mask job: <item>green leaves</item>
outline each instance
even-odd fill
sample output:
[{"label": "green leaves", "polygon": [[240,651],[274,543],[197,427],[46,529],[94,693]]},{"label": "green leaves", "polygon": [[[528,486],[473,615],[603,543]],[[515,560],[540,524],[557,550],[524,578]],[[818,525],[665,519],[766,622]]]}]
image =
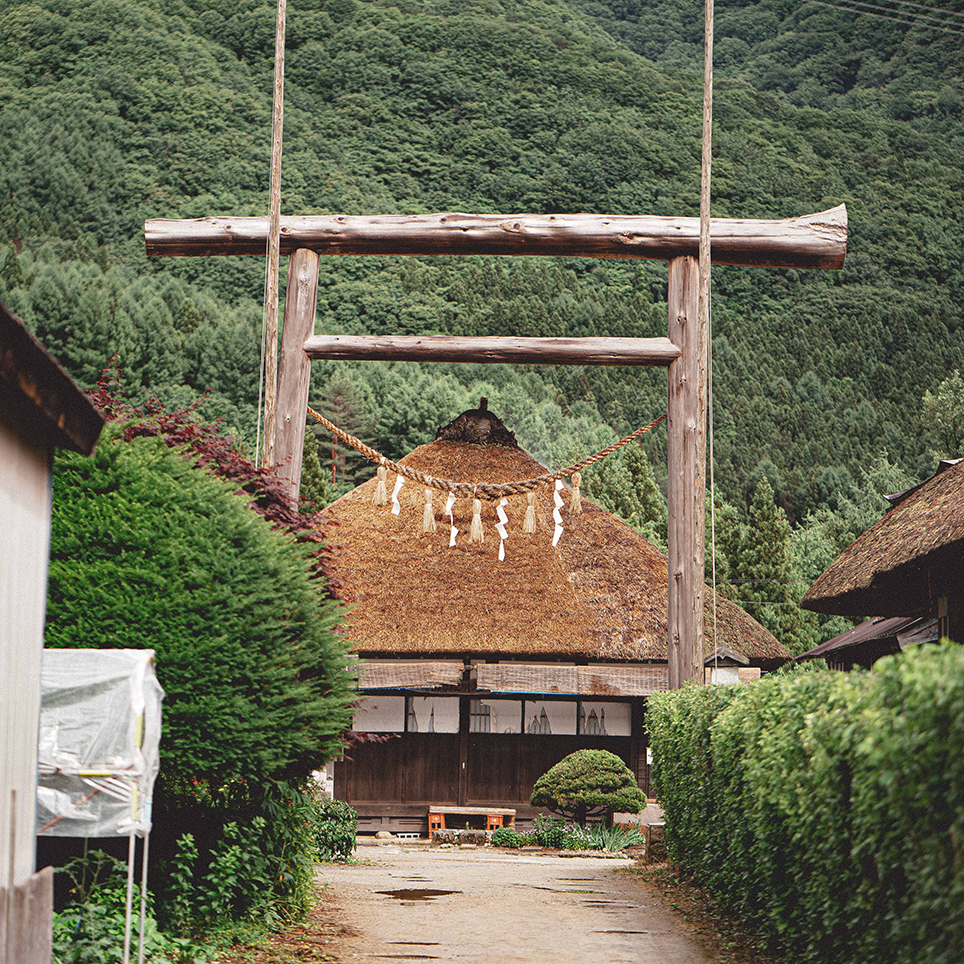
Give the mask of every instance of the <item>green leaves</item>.
[{"label": "green leaves", "polygon": [[237,778],[260,780],[305,774],[340,749],[339,735],[350,725],[351,682],[344,669],[344,643],[331,632],[333,606],[308,579],[306,552],[277,534],[230,489],[155,440],[122,441],[109,430],[91,459],[65,454],[56,464],[47,646],[152,647],[158,652],[158,676],[167,693],[161,770],[171,784],[206,781],[217,787]]},{"label": "green leaves", "polygon": [[647,721],[654,753],[653,781],[667,820],[667,843],[674,858],[787,954],[815,964],[873,961],[883,964],[952,964],[962,945],[962,921],[956,910],[964,887],[960,842],[964,823],[964,771],[960,757],[964,726],[964,649],[947,642],[879,660],[873,673],[834,674],[814,664],[743,687],[694,687],[652,698]]}]

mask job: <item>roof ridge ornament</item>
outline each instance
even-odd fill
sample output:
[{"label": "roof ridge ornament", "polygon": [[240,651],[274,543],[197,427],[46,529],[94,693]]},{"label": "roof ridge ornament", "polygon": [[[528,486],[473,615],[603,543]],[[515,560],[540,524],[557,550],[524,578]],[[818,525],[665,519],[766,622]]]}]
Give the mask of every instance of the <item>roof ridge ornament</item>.
[{"label": "roof ridge ornament", "polygon": [[478,445],[498,445],[511,448],[518,448],[518,443],[513,432],[507,429],[503,421],[488,409],[488,397],[481,397],[478,408],[465,411],[437,430],[435,438],[439,440]]}]

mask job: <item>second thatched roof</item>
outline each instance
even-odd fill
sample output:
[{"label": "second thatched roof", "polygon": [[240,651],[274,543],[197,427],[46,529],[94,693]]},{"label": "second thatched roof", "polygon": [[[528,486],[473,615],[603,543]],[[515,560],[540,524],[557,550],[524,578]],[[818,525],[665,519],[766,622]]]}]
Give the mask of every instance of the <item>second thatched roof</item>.
[{"label": "second thatched roof", "polygon": [[[554,660],[667,660],[667,557],[623,522],[584,498],[582,514],[569,515],[569,492],[562,512],[565,528],[557,547],[553,547],[552,488],[543,486],[536,494],[537,532],[523,535],[526,496],[509,498],[505,561],[498,561],[495,502],[483,502],[484,543],[470,544],[471,498],[454,503],[454,524],[460,531],[455,548],[449,548],[450,529],[442,492],[433,494],[437,533],[420,536],[425,488],[407,481],[400,492],[401,515],[373,505],[374,478],[351,491],[324,511],[336,578],[347,588],[349,637],[362,655],[476,655]],[[548,470],[514,444],[476,444],[442,438],[413,450],[401,463],[432,475],[457,481],[504,483],[542,475]],[[736,604],[718,595],[719,643],[740,652],[756,665],[778,664],[790,658],[786,648]],[[712,648],[712,599],[707,591],[707,649]]]},{"label": "second thatched roof", "polygon": [[844,615],[908,616],[927,612],[932,594],[943,574],[960,573],[964,568],[964,462],[958,462],[945,469],[908,494],[886,515],[848,547],[814,583],[804,596],[801,605],[814,611]]}]

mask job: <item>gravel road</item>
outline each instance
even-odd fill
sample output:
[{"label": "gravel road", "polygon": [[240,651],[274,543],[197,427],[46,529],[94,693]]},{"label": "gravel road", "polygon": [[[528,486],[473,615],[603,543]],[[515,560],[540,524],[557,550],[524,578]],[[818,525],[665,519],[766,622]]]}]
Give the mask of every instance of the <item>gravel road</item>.
[{"label": "gravel road", "polygon": [[355,934],[341,940],[335,959],[345,963],[430,960],[466,964],[706,964],[713,960],[691,939],[679,917],[653,899],[643,883],[617,872],[630,861],[610,858],[563,857],[536,853],[425,849],[395,846],[359,848],[356,865],[324,865],[318,869],[319,881],[331,889],[335,916]]}]

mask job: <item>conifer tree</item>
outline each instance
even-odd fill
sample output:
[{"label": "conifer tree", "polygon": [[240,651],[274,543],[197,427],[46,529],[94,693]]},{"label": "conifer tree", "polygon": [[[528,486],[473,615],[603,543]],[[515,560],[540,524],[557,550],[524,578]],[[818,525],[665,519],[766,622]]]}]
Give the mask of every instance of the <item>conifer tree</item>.
[{"label": "conifer tree", "polygon": [[322,468],[318,452],[319,447],[318,438],[310,425],[306,429],[303,449],[302,468],[299,497],[299,510],[308,516],[327,506],[331,500],[326,476]]},{"label": "conifer tree", "polygon": [[731,585],[728,594],[743,606],[793,652],[800,652],[801,614],[794,591],[795,574],[790,551],[791,529],[784,510],[775,504],[773,490],[764,474],[758,482],[748,512],[748,522],[741,529],[738,547],[730,556]]},{"label": "conifer tree", "polygon": [[936,456],[943,458],[956,458],[964,456],[964,381],[959,370],[955,369],[950,375],[941,382],[933,394],[929,391],[925,392],[922,401],[922,417],[925,434],[933,446]]}]

